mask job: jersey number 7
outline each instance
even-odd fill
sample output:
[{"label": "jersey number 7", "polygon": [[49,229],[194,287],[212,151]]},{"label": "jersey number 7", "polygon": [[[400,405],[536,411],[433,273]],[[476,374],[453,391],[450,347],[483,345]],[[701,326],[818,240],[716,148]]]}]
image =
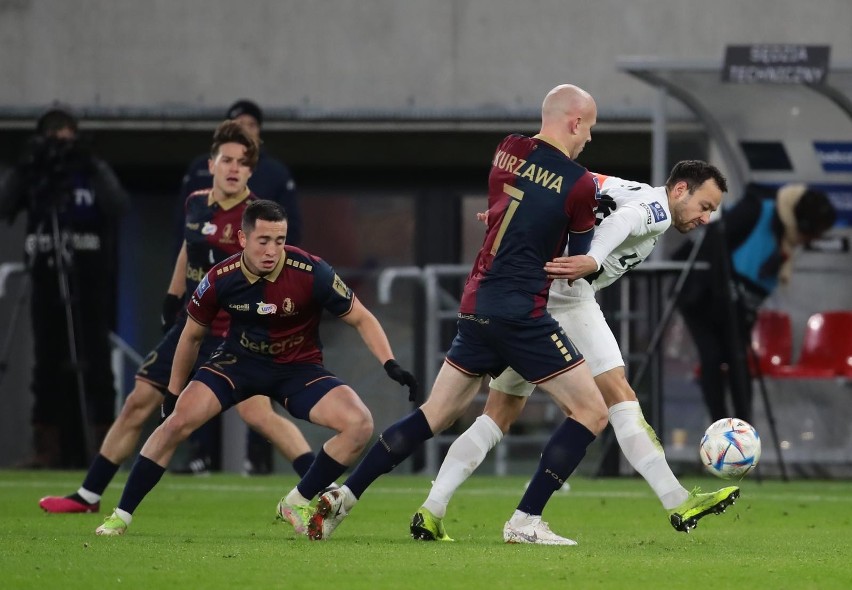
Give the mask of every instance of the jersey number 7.
[{"label": "jersey number 7", "polygon": [[506,183],[503,186],[504,193],[510,197],[510,202],[505,213],[497,235],[495,239],[490,252],[492,256],[496,255],[504,235],[520,203],[524,196],[524,192]]}]

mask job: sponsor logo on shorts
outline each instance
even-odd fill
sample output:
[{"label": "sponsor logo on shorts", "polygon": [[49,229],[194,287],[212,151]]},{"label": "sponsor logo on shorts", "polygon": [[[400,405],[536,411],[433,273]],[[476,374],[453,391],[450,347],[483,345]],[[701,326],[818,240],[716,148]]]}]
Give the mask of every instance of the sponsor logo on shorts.
[{"label": "sponsor logo on shorts", "polygon": [[457,313],[458,320],[459,319],[473,321],[483,325],[487,325],[490,324],[490,318],[480,317],[476,315],[472,314]]},{"label": "sponsor logo on shorts", "polygon": [[257,302],[257,313],[261,315],[267,315],[276,313],[277,309],[276,305],[271,303]]}]

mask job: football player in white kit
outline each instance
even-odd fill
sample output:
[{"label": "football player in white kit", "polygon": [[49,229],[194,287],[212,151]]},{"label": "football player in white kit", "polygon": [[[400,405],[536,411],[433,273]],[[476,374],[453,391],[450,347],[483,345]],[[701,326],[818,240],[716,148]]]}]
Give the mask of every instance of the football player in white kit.
[{"label": "football player in white kit", "polygon": [[[677,530],[687,532],[706,514],[721,512],[739,496],[738,487],[727,487],[712,493],[688,492],[679,482],[666,462],[663,449],[654,431],[644,418],[635,393],[628,383],[619,346],[595,298],[595,292],[609,285],[648,257],[661,234],[673,225],[682,234],[708,222],[711,213],[718,208],[727,186],[725,178],[717,168],[703,161],[689,160],[675,164],[665,186],[653,187],[646,184],[595,174],[600,189],[599,222],[588,255],[556,258],[545,266],[550,278],[556,279],[550,288],[548,308],[588,363],[609,409],[609,419],[623,453],[631,464],[648,482],[668,512],[671,524]],[[412,518],[411,533],[414,538],[424,540],[450,540],[442,523],[449,502],[456,489],[467,479],[518,417],[534,387],[510,368],[493,380],[483,414],[451,445],[427,499]],[[576,545],[574,541],[553,533],[539,515],[531,515],[517,510],[503,528],[506,543],[530,543],[560,545]],[[527,490],[545,487],[544,493],[551,494],[564,484],[539,467]]]}]

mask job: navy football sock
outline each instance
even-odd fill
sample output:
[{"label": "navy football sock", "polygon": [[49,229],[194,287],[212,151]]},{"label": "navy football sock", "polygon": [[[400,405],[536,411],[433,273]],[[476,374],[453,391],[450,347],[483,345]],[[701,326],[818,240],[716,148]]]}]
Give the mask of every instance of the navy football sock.
[{"label": "navy football sock", "polygon": [[[99,453],[95,458],[92,463],[83,482],[82,487],[91,492],[98,495],[103,495],[103,492],[119,469],[120,465],[114,464]],[[80,498],[84,503],[86,502]]]},{"label": "navy football sock", "polygon": [[153,489],[160,479],[165,471],[165,468],[140,454],[137,458],[133,465],[120,500],[118,506],[120,509],[132,514],[147,494]]},{"label": "navy football sock", "polygon": [[310,451],[303,454],[293,460],[292,465],[293,468],[300,477],[304,477],[307,473],[315,459],[316,455]]},{"label": "navy football sock", "polygon": [[585,455],[586,449],[596,437],[586,427],[571,418],[567,418],[556,430],[544,448],[538,468],[518,506],[518,510],[533,515],[541,515],[546,504],[554,492],[560,488],[575,469]]},{"label": "navy football sock", "polygon": [[302,496],[307,499],[311,499],[328,486],[344,473],[347,467],[332,458],[322,449],[321,449],[300,482],[297,485],[297,489]]},{"label": "navy football sock", "polygon": [[386,429],[346,481],[345,484],[358,499],[370,484],[381,475],[390,471],[405,459],[421,444],[433,436],[431,429],[422,411],[418,408],[413,413]]}]

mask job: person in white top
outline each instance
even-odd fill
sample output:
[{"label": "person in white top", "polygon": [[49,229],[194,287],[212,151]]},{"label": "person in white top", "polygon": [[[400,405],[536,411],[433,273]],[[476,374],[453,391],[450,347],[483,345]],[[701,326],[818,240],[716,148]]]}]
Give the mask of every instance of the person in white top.
[{"label": "person in white top", "polygon": [[[709,222],[710,214],[718,208],[728,184],[719,170],[705,161],[689,160],[676,163],[665,185],[660,187],[596,174],[599,188],[598,225],[587,255],[556,258],[544,266],[553,282],[547,308],[585,358],[609,409],[609,419],[624,455],[655,491],[676,530],[689,532],[705,514],[721,512],[739,496],[738,487],[728,487],[713,493],[688,492],[671,472],[656,434],[644,418],[636,395],[627,380],[620,348],[596,300],[595,292],[609,285],[648,257],[661,234],[673,225],[682,234]],[[492,381],[484,412],[451,446],[425,503],[413,516],[410,527],[413,538],[421,540],[450,540],[441,522],[454,491],[467,479],[518,417],[534,387],[510,368]],[[554,534],[538,514],[530,514],[523,509],[528,499],[549,497],[565,483],[558,475],[544,472],[540,465],[511,519],[503,527],[504,540],[508,543],[575,545],[575,541]],[[543,452],[559,452],[553,437]]]}]

